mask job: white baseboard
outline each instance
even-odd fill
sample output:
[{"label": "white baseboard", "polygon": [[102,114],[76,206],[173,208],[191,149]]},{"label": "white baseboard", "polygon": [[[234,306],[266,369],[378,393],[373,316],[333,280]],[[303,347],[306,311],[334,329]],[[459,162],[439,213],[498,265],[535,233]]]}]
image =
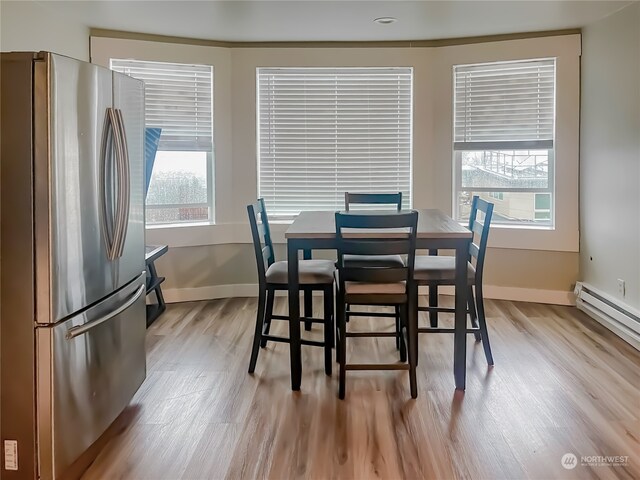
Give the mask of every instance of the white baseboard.
[{"label": "white baseboard", "polygon": [[257,284],[229,284],[225,285],[217,285],[193,288],[181,288],[163,289],[164,298],[167,303],[173,303],[193,301],[218,299],[222,298],[241,297],[255,297],[258,293],[258,288]]},{"label": "white baseboard", "polygon": [[[559,305],[566,305],[575,306],[575,295],[569,291],[562,291],[500,286],[486,285],[483,288],[484,297],[488,299],[506,300]],[[450,286],[439,287],[439,293],[446,295],[454,295],[454,287]],[[420,287],[419,294],[428,294],[428,287]]]},{"label": "white baseboard", "polygon": [[[171,303],[237,297],[257,297],[258,288],[256,284],[231,284],[229,285],[217,285],[204,287],[167,289],[163,291],[166,302]],[[575,305],[575,295],[571,292],[511,287],[485,285],[484,290],[484,298],[562,305]],[[453,295],[453,287],[439,287],[439,294]],[[428,293],[428,287],[421,287],[420,294]],[[285,291],[276,293],[280,295],[286,295]]]}]

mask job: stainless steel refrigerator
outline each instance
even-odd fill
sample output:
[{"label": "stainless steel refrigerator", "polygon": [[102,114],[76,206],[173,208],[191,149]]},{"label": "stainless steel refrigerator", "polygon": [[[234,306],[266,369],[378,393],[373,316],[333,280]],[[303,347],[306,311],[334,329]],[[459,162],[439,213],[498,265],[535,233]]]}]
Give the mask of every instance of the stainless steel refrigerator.
[{"label": "stainless steel refrigerator", "polygon": [[98,66],[47,52],[1,53],[0,193],[1,197],[0,261],[1,391],[2,478],[61,478],[120,414],[145,378],[145,288],[143,182],[144,95],[142,82]]}]

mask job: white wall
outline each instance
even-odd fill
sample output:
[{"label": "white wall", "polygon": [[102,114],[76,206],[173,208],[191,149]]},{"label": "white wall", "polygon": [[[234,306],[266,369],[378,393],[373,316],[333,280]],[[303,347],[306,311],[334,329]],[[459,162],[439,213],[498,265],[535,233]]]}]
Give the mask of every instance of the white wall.
[{"label": "white wall", "polygon": [[[581,141],[580,203],[581,237],[580,276],[582,280],[636,309],[640,309],[640,3],[635,3],[615,14],[583,29]],[[617,279],[626,280],[626,296],[619,295],[617,288]]]},{"label": "white wall", "polygon": [[[192,299],[238,292],[245,294],[256,281],[245,206],[257,197],[256,120],[256,67],[281,66],[412,66],[414,71],[413,206],[417,208],[439,208],[450,213],[452,209],[452,64],[540,57],[556,57],[558,66],[557,185],[558,224],[556,230],[497,228],[492,231],[485,275],[486,284],[509,289],[510,298],[525,299],[530,293],[538,300],[546,298],[551,302],[566,303],[578,274],[578,148],[580,35],[564,36],[435,48],[226,48],[168,44],[150,41],[92,37],[91,42],[92,62],[108,66],[110,58],[133,58],[162,61],[203,63],[214,65],[214,90],[216,225],[191,227],[153,228],[147,230],[148,243],[169,243],[170,252],[158,262],[158,267],[167,278],[167,298]],[[275,240],[281,242],[286,225],[272,225]]]},{"label": "white wall", "polygon": [[45,50],[83,60],[89,61],[89,28],[85,25],[72,22],[56,12],[55,8],[44,2],[20,1],[9,1],[1,0],[0,5],[0,51],[38,51]]}]

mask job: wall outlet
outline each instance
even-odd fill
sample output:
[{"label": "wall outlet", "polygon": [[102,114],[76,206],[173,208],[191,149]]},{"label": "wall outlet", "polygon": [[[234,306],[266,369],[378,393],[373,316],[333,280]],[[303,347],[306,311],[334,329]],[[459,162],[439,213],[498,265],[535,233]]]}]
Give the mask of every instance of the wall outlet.
[{"label": "wall outlet", "polygon": [[623,297],[625,296],[625,280],[621,279],[617,279],[617,286],[618,294]]},{"label": "wall outlet", "polygon": [[5,470],[18,471],[18,445],[16,440],[4,440],[4,466]]}]

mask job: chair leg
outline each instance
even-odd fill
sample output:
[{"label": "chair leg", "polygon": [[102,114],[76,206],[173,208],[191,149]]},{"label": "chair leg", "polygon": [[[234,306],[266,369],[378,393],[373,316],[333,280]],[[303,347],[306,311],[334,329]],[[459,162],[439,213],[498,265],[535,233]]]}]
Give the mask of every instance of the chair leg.
[{"label": "chair leg", "polygon": [[[469,313],[471,321],[471,326],[474,328],[478,328],[477,313],[474,297],[473,287],[469,287],[467,297],[468,295],[468,305]],[[476,342],[481,342],[481,336],[479,332],[474,332],[474,337]]]},{"label": "chair leg", "polygon": [[[304,307],[304,316],[308,318],[313,317],[313,303],[312,290],[308,289],[304,289],[304,301],[303,299]],[[313,325],[311,321],[304,321],[304,327],[306,331],[311,331]]]},{"label": "chair leg", "polygon": [[337,318],[336,318],[338,326],[338,345],[337,349],[339,368],[340,368],[339,383],[339,399],[345,399],[346,361],[346,333],[345,310],[345,305],[340,293],[338,296],[337,309]]},{"label": "chair leg", "polygon": [[407,336],[406,336],[408,332],[407,327],[406,306],[395,306],[398,309],[399,317],[397,320],[399,324],[399,337],[397,337],[398,342],[399,340],[400,359],[401,362],[407,362]]},{"label": "chair leg", "polygon": [[486,321],[484,306],[484,301],[482,289],[482,285],[476,285],[476,300],[480,330],[480,333],[484,350],[488,365],[494,365],[494,362],[490,346],[488,335],[488,331]]},{"label": "chair leg", "polygon": [[395,320],[396,342],[396,349],[400,349],[402,330],[401,331],[400,315],[399,306],[395,305]]},{"label": "chair leg", "polygon": [[257,313],[254,337],[251,354],[248,372],[252,374],[255,370],[260,345],[262,341],[262,334],[265,315],[265,301],[266,291],[264,288],[260,288],[259,292]]},{"label": "chair leg", "polygon": [[333,313],[333,285],[325,288],[323,294],[324,306],[323,304],[324,316],[324,345],[325,367],[325,373],[330,376],[332,373],[332,350],[334,342],[333,335],[334,330]]},{"label": "chair leg", "polygon": [[414,314],[410,305],[402,305],[401,309],[403,321],[403,328],[406,333],[403,337],[403,343],[408,351],[410,390],[412,398],[417,398],[417,384],[416,371],[417,349],[413,342],[417,342],[417,338],[415,330],[417,330],[413,324],[414,320],[409,317],[415,314],[417,318],[417,308]]},{"label": "chair leg", "polygon": [[433,309],[438,307],[438,289],[437,285],[429,285],[428,304],[432,309],[429,312],[429,317],[430,325],[433,329],[438,327],[438,312],[433,310]]},{"label": "chair leg", "polygon": [[[274,299],[275,295],[275,291],[270,288],[267,292],[266,307],[263,330],[262,328],[263,335],[268,335],[270,330],[271,323],[273,312]],[[261,341],[261,347],[265,348],[267,344],[267,340],[263,338]]]}]

